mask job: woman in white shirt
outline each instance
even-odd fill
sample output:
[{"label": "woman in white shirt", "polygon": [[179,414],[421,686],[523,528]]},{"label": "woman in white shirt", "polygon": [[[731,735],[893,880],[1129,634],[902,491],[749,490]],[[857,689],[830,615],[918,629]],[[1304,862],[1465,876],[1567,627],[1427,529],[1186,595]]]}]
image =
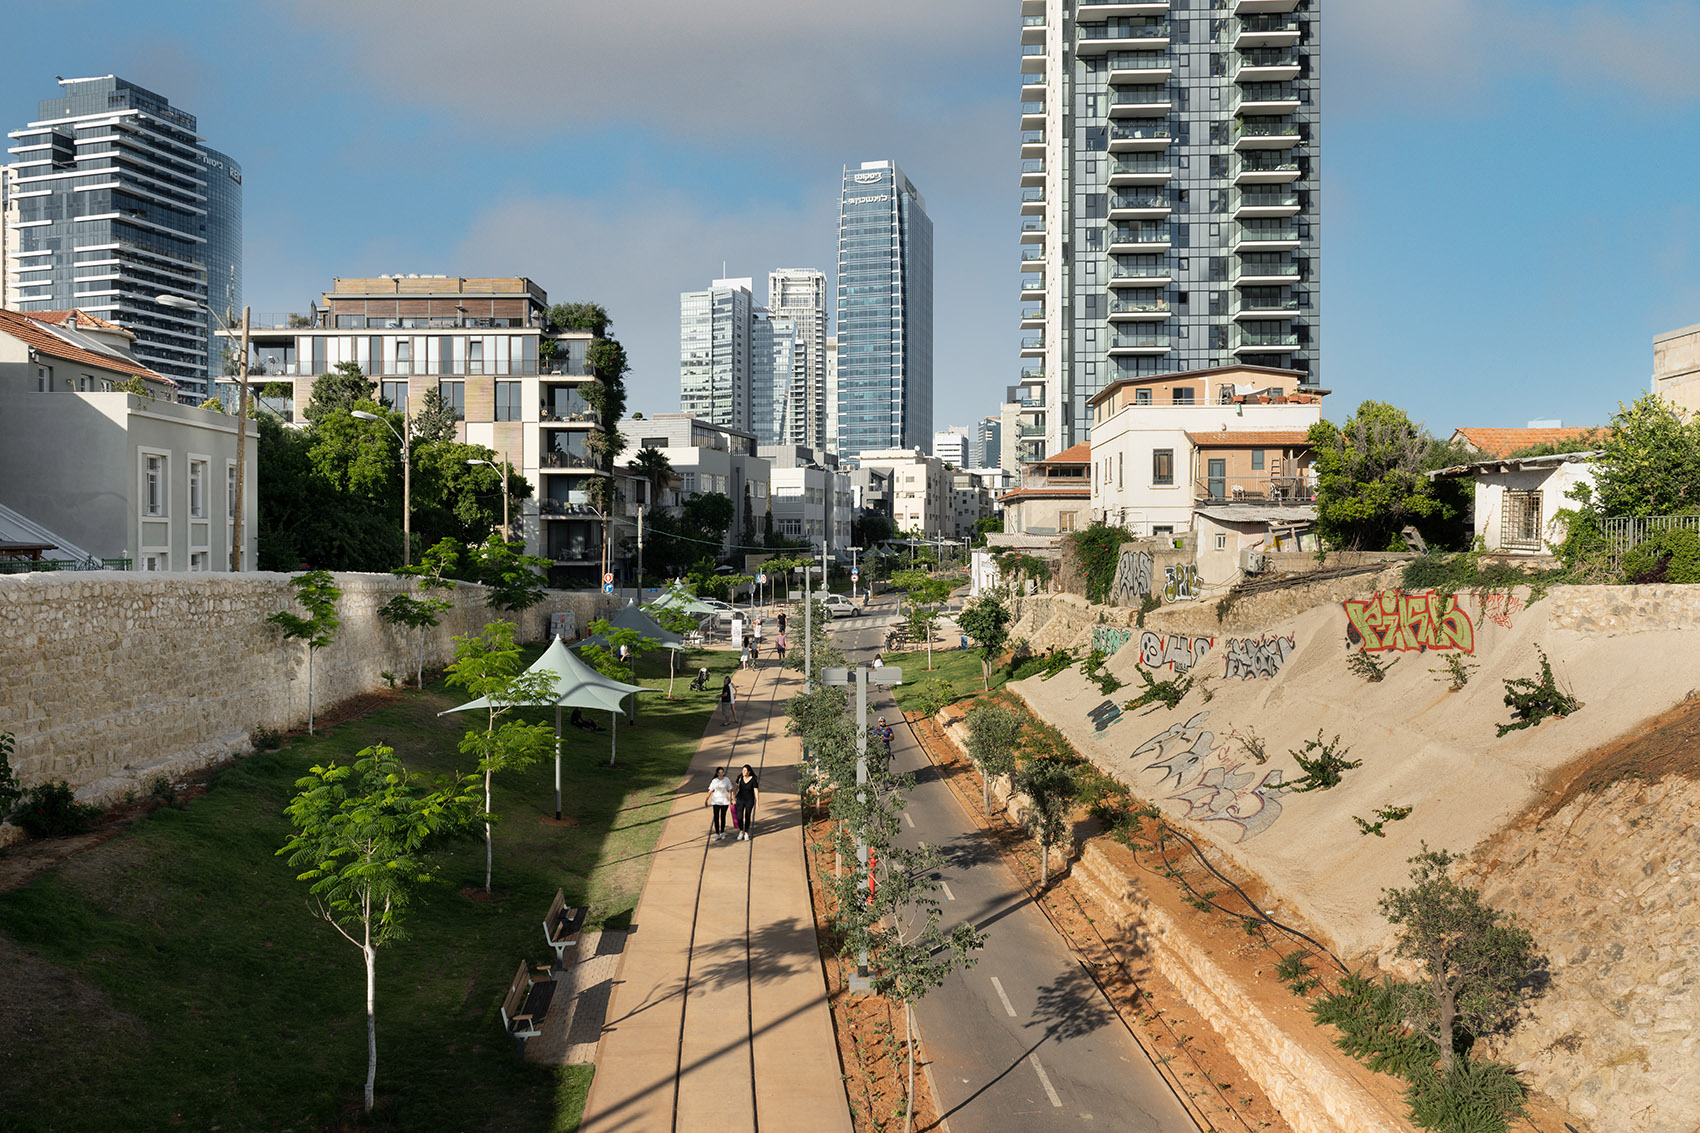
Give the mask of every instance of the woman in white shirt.
[{"label": "woman in white shirt", "polygon": [[724,839],[727,813],[731,801],[732,781],[726,777],[725,768],[717,768],[709,786],[706,803],[712,808],[711,834],[710,840],[716,841]]}]

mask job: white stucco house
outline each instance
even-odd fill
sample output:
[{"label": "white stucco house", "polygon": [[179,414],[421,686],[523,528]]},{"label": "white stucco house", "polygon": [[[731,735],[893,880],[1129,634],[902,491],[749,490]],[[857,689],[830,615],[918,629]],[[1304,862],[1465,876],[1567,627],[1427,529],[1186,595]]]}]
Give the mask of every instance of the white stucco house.
[{"label": "white stucco house", "polygon": [[1563,530],[1556,517],[1560,509],[1574,509],[1579,505],[1567,495],[1579,483],[1594,484],[1594,461],[1600,456],[1598,451],[1486,460],[1429,473],[1435,479],[1468,477],[1474,482],[1473,537],[1489,552],[1522,555],[1548,554],[1549,546],[1563,537]]}]

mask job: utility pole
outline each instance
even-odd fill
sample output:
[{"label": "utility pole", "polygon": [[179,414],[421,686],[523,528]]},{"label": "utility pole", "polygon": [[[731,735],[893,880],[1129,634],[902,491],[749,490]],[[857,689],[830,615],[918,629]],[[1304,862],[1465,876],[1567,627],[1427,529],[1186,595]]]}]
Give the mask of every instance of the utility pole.
[{"label": "utility pole", "polygon": [[[858,801],[865,804],[869,780],[867,756],[867,691],[870,680],[881,685],[898,685],[902,683],[902,669],[895,666],[887,666],[875,671],[864,663],[856,666],[853,678],[848,668],[832,667],[823,671],[823,683],[830,685],[848,685],[854,681],[856,688],[855,730],[856,736],[856,776]],[[873,878],[869,868],[870,854],[863,830],[858,830],[856,853],[860,875],[868,889],[868,900],[873,898]],[[870,987],[867,952],[859,949],[857,959],[857,974],[848,981],[851,991],[867,991]]]},{"label": "utility pole", "polygon": [[812,675],[812,595],[809,575],[811,564],[806,562],[801,566],[804,574],[805,620],[804,652],[805,656],[805,692],[813,692]]},{"label": "utility pole", "polygon": [[248,428],[250,308],[245,305],[242,318],[241,353],[239,364],[239,408],[237,424],[235,490],[235,514],[232,527],[232,539],[230,571],[241,572],[243,556],[246,467],[246,436]]},{"label": "utility pole", "polygon": [[636,602],[640,607],[643,602],[643,505],[639,504],[637,508],[637,591]]}]

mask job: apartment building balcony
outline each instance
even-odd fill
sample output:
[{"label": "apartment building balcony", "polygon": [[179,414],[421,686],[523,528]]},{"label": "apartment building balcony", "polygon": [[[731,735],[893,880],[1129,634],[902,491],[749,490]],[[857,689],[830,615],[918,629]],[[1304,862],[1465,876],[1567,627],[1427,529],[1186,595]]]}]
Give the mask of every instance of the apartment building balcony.
[{"label": "apartment building balcony", "polygon": [[1290,13],[1294,12],[1298,6],[1298,0],[1233,0],[1233,14],[1241,17],[1261,14]]},{"label": "apartment building balcony", "polygon": [[1047,49],[1042,40],[1038,42],[1024,42],[1021,46],[1021,69],[1022,73],[1035,72],[1045,72]]},{"label": "apartment building balcony", "polygon": [[1045,96],[1047,89],[1047,80],[1044,72],[1023,72],[1020,76],[1021,96],[1025,99],[1039,99]]},{"label": "apartment building balcony", "polygon": [[1020,131],[1020,157],[1025,158],[1041,158],[1045,155],[1046,137],[1045,131],[1041,129]]},{"label": "apartment building balcony", "polygon": [[1030,186],[1022,189],[1020,211],[1024,214],[1043,214],[1045,210],[1045,189],[1041,186]]},{"label": "apartment building balcony", "polygon": [[1231,308],[1232,317],[1237,321],[1250,320],[1275,321],[1296,318],[1301,307],[1296,296],[1290,294],[1268,295],[1250,291],[1239,292]]},{"label": "apartment building balcony", "polygon": [[1078,23],[1076,53],[1080,55],[1095,55],[1124,50],[1151,50],[1166,49],[1169,45],[1170,28],[1167,20],[1112,19],[1102,23]]},{"label": "apartment building balcony", "polygon": [[1022,44],[1040,44],[1044,42],[1047,23],[1047,17],[1043,14],[1036,15],[1023,15],[1022,20]]},{"label": "apartment building balcony", "polygon": [[1244,16],[1240,19],[1236,28],[1233,43],[1234,48],[1239,51],[1268,48],[1291,47],[1298,44],[1302,36],[1302,23],[1297,16],[1280,14]]},{"label": "apartment building balcony", "polygon": [[1113,336],[1108,349],[1108,354],[1113,357],[1138,356],[1159,356],[1170,352],[1172,348],[1170,337],[1166,334],[1129,334]]},{"label": "apartment building balcony", "polygon": [[[1046,117],[1046,105],[1044,101],[1025,97],[1021,104],[1021,129],[1040,128],[1044,126]],[[1029,92],[1024,90],[1024,96],[1029,96]]]},{"label": "apartment building balcony", "polygon": [[1108,60],[1110,85],[1164,83],[1173,75],[1173,59],[1165,52],[1131,52],[1127,53],[1111,53]]},{"label": "apartment building balcony", "polygon": [[1235,287],[1258,286],[1278,286],[1292,283],[1302,278],[1301,268],[1297,260],[1286,260],[1279,262],[1242,262],[1235,267],[1231,284]]},{"label": "apartment building balcony", "polygon": [[1109,236],[1110,245],[1109,250],[1112,254],[1146,254],[1167,252],[1172,245],[1172,233],[1166,224],[1152,225],[1112,226]]},{"label": "apartment building balcony", "polygon": [[1288,152],[1247,151],[1240,155],[1239,166],[1233,181],[1236,186],[1289,183],[1297,180],[1301,175],[1300,163]]},{"label": "apartment building balcony", "polygon": [[1025,302],[1038,302],[1043,301],[1047,289],[1043,275],[1022,276],[1020,287],[1020,299]]},{"label": "apartment building balcony", "polygon": [[1296,250],[1300,243],[1300,234],[1296,226],[1277,222],[1271,225],[1247,224],[1238,225],[1233,235],[1232,249],[1236,252],[1263,252]]},{"label": "apartment building balcony", "polygon": [[1043,158],[1030,158],[1020,161],[1021,184],[1026,185],[1043,185],[1045,181],[1045,162]]},{"label": "apartment building balcony", "polygon": [[1303,126],[1291,120],[1280,120],[1272,122],[1260,122],[1246,121],[1237,124],[1235,147],[1237,151],[1290,149],[1304,141],[1306,132]]},{"label": "apartment building balcony", "polygon": [[1170,269],[1167,265],[1149,266],[1137,266],[1112,263],[1109,268],[1108,278],[1111,288],[1159,288],[1166,287],[1172,282]]},{"label": "apartment building balcony", "polygon": [[1077,18],[1082,20],[1091,19],[1158,17],[1167,15],[1171,6],[1168,0],[1079,0],[1077,7]]},{"label": "apartment building balcony", "polygon": [[1023,308],[1020,313],[1020,327],[1024,330],[1038,329],[1042,330],[1046,324],[1045,307],[1040,306]]},{"label": "apartment building balcony", "polygon": [[1033,336],[1024,336],[1020,343],[1020,356],[1025,357],[1043,357],[1045,350],[1045,340],[1043,334]]},{"label": "apartment building balcony", "polygon": [[1020,260],[1023,271],[1033,271],[1042,269],[1046,256],[1045,248],[1027,246],[1020,249]]},{"label": "apartment building balcony", "polygon": [[545,451],[540,458],[540,470],[545,472],[560,471],[595,471],[595,465],[587,453],[569,451]]},{"label": "apartment building balcony", "polygon": [[1240,62],[1234,73],[1234,81],[1240,83],[1263,82],[1283,82],[1298,78],[1301,72],[1300,58],[1294,50],[1277,48],[1253,48],[1248,46],[1240,51]]},{"label": "apartment building balcony", "polygon": [[1296,215],[1303,205],[1297,191],[1290,188],[1274,188],[1264,189],[1254,188],[1237,191],[1230,214],[1238,221],[1262,218],[1278,219]]},{"label": "apartment building balcony", "polygon": [[1111,322],[1146,322],[1167,320],[1172,312],[1169,300],[1163,296],[1141,297],[1117,298],[1109,304],[1108,317]]},{"label": "apartment building balcony", "polygon": [[1286,352],[1298,349],[1301,344],[1296,332],[1291,330],[1250,332],[1242,330],[1234,336],[1233,351],[1236,355],[1247,353]]},{"label": "apartment building balcony", "polygon": [[1111,153],[1166,150],[1173,139],[1173,134],[1168,122],[1143,122],[1111,121],[1108,131],[1108,147]]},{"label": "apartment building balcony", "polygon": [[1290,83],[1245,83],[1240,86],[1231,110],[1235,115],[1245,117],[1277,117],[1295,113],[1301,108],[1296,87]]},{"label": "apartment building balcony", "polygon": [[1308,504],[1314,501],[1315,489],[1307,470],[1298,470],[1291,474],[1211,475],[1207,466],[1204,474],[1195,476],[1194,497],[1197,502],[1213,504],[1251,503],[1262,505]]},{"label": "apartment building balcony", "polygon": [[1020,369],[1020,384],[1036,386],[1039,397],[1033,404],[1043,405],[1043,383],[1045,379],[1043,368],[1034,367]]},{"label": "apartment building balcony", "polygon": [[1112,91],[1109,103],[1109,115],[1113,118],[1140,117],[1166,117],[1173,109],[1172,96],[1166,86],[1126,87]]},{"label": "apartment building balcony", "polygon": [[1166,155],[1144,155],[1139,157],[1111,162],[1109,173],[1109,185],[1117,187],[1155,185],[1164,185],[1173,177],[1173,170]]},{"label": "apartment building balcony", "polygon": [[1115,220],[1164,218],[1171,213],[1173,205],[1171,196],[1166,192],[1137,193],[1111,193],[1108,200],[1109,217]]},{"label": "apartment building balcony", "polygon": [[1020,229],[1020,242],[1026,244],[1043,243],[1046,235],[1046,222],[1042,216],[1030,216],[1022,218]]}]

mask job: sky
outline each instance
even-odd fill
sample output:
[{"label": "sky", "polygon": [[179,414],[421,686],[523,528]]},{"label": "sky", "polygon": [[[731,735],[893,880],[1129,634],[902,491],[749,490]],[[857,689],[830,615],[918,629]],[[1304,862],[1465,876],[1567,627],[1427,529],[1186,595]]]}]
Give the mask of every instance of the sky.
[{"label": "sky", "polygon": [[[200,0],[65,0],[8,11],[0,41],[0,123],[17,130],[58,90],[53,76],[122,75],[198,117],[201,135],[244,165],[245,299],[258,312],[301,310],[339,277],[397,273],[531,276],[556,301],[601,301],[632,358],[629,409],[649,413],[678,410],[678,294],[724,276],[755,276],[760,302],[770,268],[834,266],[841,166],[895,159],[925,196],[935,227],[935,428],[969,424],[992,413],[1018,372],[1018,4],[1013,0],[860,0],[853,6],[778,0],[488,0],[279,0],[239,5]],[[1648,386],[1653,335],[1700,322],[1700,203],[1691,187],[1700,183],[1700,3],[1668,0],[1321,0],[1322,5],[1322,371],[1328,416],[1340,420],[1366,398],[1393,402],[1443,436],[1459,425],[1517,426],[1539,417],[1595,425]]]}]

